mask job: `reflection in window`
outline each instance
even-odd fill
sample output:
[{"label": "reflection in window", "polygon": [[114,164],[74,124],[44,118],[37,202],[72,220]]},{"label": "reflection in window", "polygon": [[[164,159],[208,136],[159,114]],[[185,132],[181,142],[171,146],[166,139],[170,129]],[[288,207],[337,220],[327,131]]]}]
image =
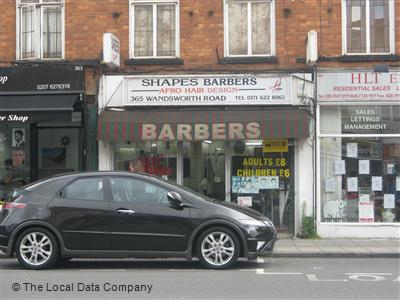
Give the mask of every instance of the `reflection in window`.
[{"label": "reflection in window", "polygon": [[227,32],[228,56],[235,55],[251,56],[252,55],[271,55],[271,11],[272,1],[231,1],[227,1],[226,9],[228,28],[226,28]]},{"label": "reflection in window", "polygon": [[90,200],[104,200],[103,189],[103,183],[102,178],[85,178],[83,179],[79,179],[73,182],[69,185],[63,190],[62,195],[65,198],[71,199]]},{"label": "reflection in window", "polygon": [[122,177],[118,178],[111,178],[110,180],[112,193],[113,197],[113,201],[120,202],[130,202],[130,203],[155,205],[156,204],[168,204],[167,190],[161,188],[155,185],[142,181],[130,178],[125,178]]},{"label": "reflection in window", "polygon": [[[346,0],[346,42],[347,46],[346,53],[357,53],[361,54],[366,53],[390,53],[390,4],[394,3],[386,0]],[[369,23],[369,27],[367,27],[367,20]]]}]

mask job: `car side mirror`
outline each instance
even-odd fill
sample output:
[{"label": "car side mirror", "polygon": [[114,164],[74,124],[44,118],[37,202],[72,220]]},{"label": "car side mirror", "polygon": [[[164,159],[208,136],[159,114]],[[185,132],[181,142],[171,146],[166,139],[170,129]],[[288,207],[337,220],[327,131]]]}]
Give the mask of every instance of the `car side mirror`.
[{"label": "car side mirror", "polygon": [[169,202],[171,205],[172,206],[181,208],[184,207],[184,202],[183,204],[182,198],[180,194],[174,191],[171,191],[167,193],[167,197]]}]

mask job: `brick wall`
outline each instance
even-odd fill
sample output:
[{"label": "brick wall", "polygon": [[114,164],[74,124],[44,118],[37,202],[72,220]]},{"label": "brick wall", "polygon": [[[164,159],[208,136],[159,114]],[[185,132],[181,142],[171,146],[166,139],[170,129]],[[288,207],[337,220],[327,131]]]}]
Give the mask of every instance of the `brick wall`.
[{"label": "brick wall", "polygon": [[[179,66],[121,66],[122,71],[131,72],[156,72],[160,73],[171,72],[198,71],[225,71],[242,72],[254,70],[277,70],[282,69],[305,68],[305,64],[296,62],[296,58],[304,58],[306,54],[306,40],[307,32],[312,29],[318,31],[319,52],[320,56],[332,57],[341,55],[342,48],[341,27],[341,0],[277,0],[275,12],[276,18],[276,53],[279,63],[262,63],[242,65],[230,65],[218,64],[217,51],[222,59],[224,52],[223,0],[180,0],[180,52],[185,65]],[[129,0],[65,0],[66,31],[65,38],[65,54],[67,60],[92,59],[100,59],[102,49],[102,33],[111,32],[117,35],[121,42],[121,58],[123,62],[129,58]],[[2,66],[6,65],[15,60],[16,39],[15,28],[15,0],[0,0],[0,61]],[[320,65],[335,67],[353,67],[371,65],[371,63],[355,63],[327,62]],[[400,28],[400,5],[396,5],[396,26]],[[400,49],[400,30],[396,29],[396,49]]]}]

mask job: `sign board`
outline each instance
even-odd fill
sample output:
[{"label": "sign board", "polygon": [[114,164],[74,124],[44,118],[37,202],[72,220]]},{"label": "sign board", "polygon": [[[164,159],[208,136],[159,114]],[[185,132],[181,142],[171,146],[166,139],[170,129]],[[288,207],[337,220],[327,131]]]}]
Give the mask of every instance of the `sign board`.
[{"label": "sign board", "polygon": [[263,151],[264,153],[279,152],[288,152],[288,139],[268,139],[263,141]]},{"label": "sign board", "polygon": [[356,72],[319,73],[317,78],[317,96],[319,102],[370,102],[374,101],[389,102],[396,102],[400,101],[400,72],[379,73],[371,72]]},{"label": "sign board", "polygon": [[374,203],[372,202],[360,202],[358,203],[359,211],[359,222],[374,222]]},{"label": "sign board", "polygon": [[67,93],[79,93],[84,91],[84,70],[83,66],[57,65],[46,65],[44,66],[24,66],[0,68],[0,94],[43,94],[54,93],[58,94]]},{"label": "sign board", "polygon": [[125,77],[124,86],[125,91],[123,105],[126,106],[188,106],[211,105],[291,105],[290,88],[290,76],[276,77],[256,75],[215,75],[203,76],[183,75],[181,76],[171,76],[167,77],[163,76],[141,77]]},{"label": "sign board", "polygon": [[120,42],[119,40],[114,34],[110,33],[104,33],[103,36],[103,63],[112,68],[116,68],[120,66]]}]

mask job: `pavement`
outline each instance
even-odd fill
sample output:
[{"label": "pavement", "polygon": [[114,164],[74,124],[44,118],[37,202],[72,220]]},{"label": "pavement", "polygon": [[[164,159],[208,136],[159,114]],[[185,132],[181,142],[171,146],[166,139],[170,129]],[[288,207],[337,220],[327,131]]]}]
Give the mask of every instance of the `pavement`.
[{"label": "pavement", "polygon": [[[352,239],[348,238],[332,239],[301,239],[294,238],[290,239],[279,239],[275,245],[273,256],[278,257],[335,257],[339,258],[354,257],[371,257],[394,258],[400,258],[400,239]],[[0,259],[7,257],[0,251]]]},{"label": "pavement", "polygon": [[301,239],[294,238],[290,239],[280,239],[276,242],[273,255],[277,257],[377,257],[400,258],[400,239],[352,239],[348,238],[332,239]]}]

